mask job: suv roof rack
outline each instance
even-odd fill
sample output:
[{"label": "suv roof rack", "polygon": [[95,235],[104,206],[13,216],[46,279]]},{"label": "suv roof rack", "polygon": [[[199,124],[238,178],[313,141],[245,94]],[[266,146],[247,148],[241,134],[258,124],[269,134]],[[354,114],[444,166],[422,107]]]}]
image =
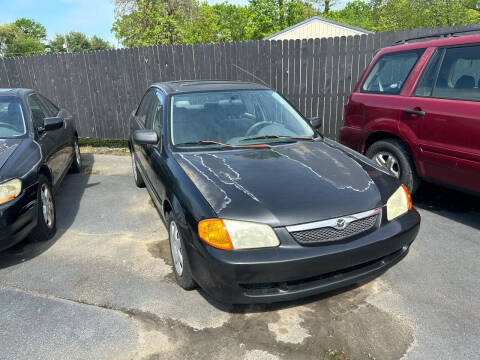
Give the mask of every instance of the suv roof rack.
[{"label": "suv roof rack", "polygon": [[395,42],[395,45],[408,43],[406,42],[413,40],[418,40],[437,37],[453,37],[457,34],[465,33],[469,32],[480,31],[480,27],[474,27],[476,28],[472,28],[461,30],[450,31],[432,34],[425,35],[399,40]]}]

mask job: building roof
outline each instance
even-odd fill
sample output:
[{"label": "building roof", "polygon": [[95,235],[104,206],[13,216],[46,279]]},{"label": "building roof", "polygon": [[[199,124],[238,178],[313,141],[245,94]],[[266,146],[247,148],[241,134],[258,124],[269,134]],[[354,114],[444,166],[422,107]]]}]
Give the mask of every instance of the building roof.
[{"label": "building roof", "polygon": [[158,87],[168,94],[172,94],[196,92],[215,91],[244,90],[264,90],[269,88],[260,84],[250,82],[230,81],[222,81],[206,80],[202,81],[198,80],[192,80],[190,81],[185,80],[181,81],[175,81],[156,83],[152,84],[153,87]]},{"label": "building roof", "polygon": [[290,31],[294,29],[302,26],[313,21],[319,21],[335,26],[340,27],[351,30],[360,32],[366,34],[373,34],[373,32],[338,22],[318,16],[313,16],[303,21],[282,30],[278,32],[268,36],[263,39],[266,40],[270,40],[275,37],[286,32]]}]

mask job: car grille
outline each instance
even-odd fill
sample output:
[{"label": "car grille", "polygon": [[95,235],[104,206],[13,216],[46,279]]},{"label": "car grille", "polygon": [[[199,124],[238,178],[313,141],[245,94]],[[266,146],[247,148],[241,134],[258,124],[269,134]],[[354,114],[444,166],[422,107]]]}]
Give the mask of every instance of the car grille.
[{"label": "car grille", "polygon": [[307,244],[305,245],[320,243],[343,240],[363,233],[373,228],[377,221],[379,214],[375,214],[361,219],[350,222],[344,229],[337,229],[333,227],[324,227],[308,230],[291,232],[291,234],[295,239],[295,240],[301,244]]}]

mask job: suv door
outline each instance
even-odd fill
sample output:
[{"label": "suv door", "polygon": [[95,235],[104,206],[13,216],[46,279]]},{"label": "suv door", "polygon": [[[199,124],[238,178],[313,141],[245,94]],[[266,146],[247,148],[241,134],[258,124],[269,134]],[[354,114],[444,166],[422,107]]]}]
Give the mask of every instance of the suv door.
[{"label": "suv door", "polygon": [[61,133],[60,129],[49,131],[43,131],[43,119],[47,117],[51,117],[49,110],[43,103],[38,95],[34,93],[27,96],[27,101],[31,111],[32,121],[36,135],[36,139],[42,149],[42,153],[51,172],[53,177],[53,186],[56,186],[63,173],[64,167],[60,152],[62,148]]},{"label": "suv door", "polygon": [[374,131],[378,128],[384,131],[389,131],[395,134],[398,127],[397,123],[401,116],[403,110],[408,104],[409,99],[402,92],[404,86],[409,76],[425,49],[412,50],[388,53],[380,57],[374,64],[360,87],[358,92],[353,93],[349,105],[349,114],[362,117],[363,124],[368,124],[368,132]]},{"label": "suv door", "polygon": [[411,99],[411,103],[415,110],[423,112],[425,116],[420,116],[413,114],[404,114],[405,121],[410,123],[410,127],[415,127],[419,145],[421,149],[421,164],[425,176],[438,181],[473,190],[480,191],[480,44],[474,44],[467,46],[460,46],[437,49],[423,75]]}]

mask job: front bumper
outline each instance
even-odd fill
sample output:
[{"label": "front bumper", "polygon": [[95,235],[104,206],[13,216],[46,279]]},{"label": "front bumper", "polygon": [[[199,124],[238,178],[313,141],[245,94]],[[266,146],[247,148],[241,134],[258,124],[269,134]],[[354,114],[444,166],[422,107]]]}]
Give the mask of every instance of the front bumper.
[{"label": "front bumper", "polygon": [[206,246],[207,253],[202,254],[191,247],[189,257],[195,279],[204,290],[218,300],[228,303],[269,303],[296,299],[367,281],[379,275],[398,262],[407,255],[410,246],[418,233],[421,217],[415,209],[397,219],[378,228],[374,232],[348,240],[313,246],[302,246],[295,242],[286,229],[276,229],[282,244],[277,248],[236,251],[225,251]]},{"label": "front bumper", "polygon": [[9,248],[25,238],[35,227],[37,224],[37,185],[35,184],[23,190],[22,194],[13,200],[0,206],[0,251]]}]

